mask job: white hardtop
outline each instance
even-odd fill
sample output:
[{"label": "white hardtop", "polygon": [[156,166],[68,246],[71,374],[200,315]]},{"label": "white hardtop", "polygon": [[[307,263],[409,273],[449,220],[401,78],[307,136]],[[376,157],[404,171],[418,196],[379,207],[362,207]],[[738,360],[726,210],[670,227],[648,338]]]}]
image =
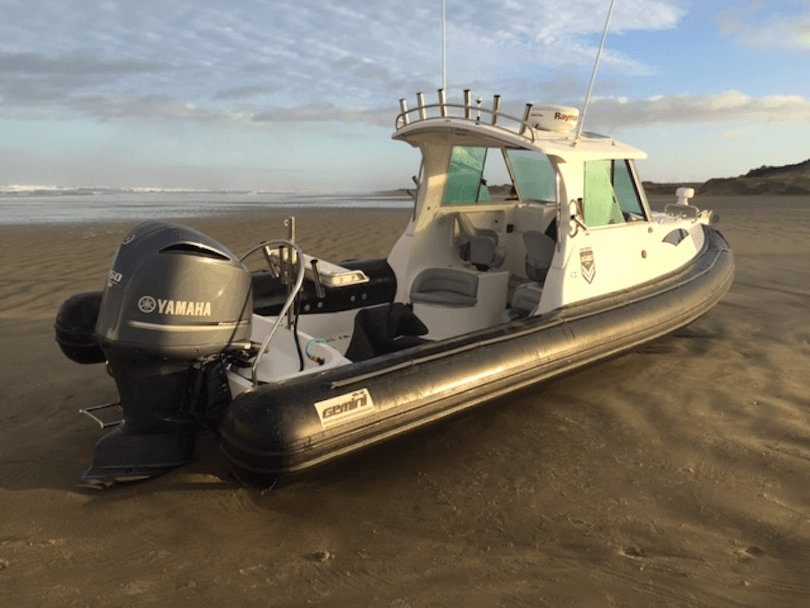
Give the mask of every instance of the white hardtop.
[{"label": "white hardtop", "polygon": [[[535,150],[564,162],[576,159],[580,162],[595,159],[642,159],[648,157],[642,150],[601,135],[585,132],[578,138],[568,129],[553,130],[554,124],[542,125],[534,116],[538,109],[556,109],[562,106],[534,106],[528,103],[522,119],[500,112],[500,96],[496,96],[491,109],[472,105],[466,90],[464,105],[446,103],[440,90],[439,103],[425,106],[422,96],[417,94],[418,106],[408,111],[405,100],[399,100],[402,111],[396,120],[396,130],[391,138],[405,141],[416,147],[423,141],[437,135],[450,136],[466,145],[499,146]],[[570,119],[571,113],[562,116]],[[579,113],[573,110],[575,117]]]}]

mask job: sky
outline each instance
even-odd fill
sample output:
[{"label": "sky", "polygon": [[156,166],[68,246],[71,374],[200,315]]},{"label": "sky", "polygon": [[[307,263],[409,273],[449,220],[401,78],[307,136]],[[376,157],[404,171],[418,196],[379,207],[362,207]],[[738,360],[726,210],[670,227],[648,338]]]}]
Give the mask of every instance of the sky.
[{"label": "sky", "polygon": [[[419,153],[407,144],[390,140],[401,97],[413,107],[418,90],[433,102],[442,83],[441,0],[127,0],[0,0],[0,189],[15,185],[100,186],[318,192],[349,192],[408,187],[419,166]],[[731,1],[727,0],[617,0],[584,128],[645,149],[650,158],[636,164],[643,179],[655,181],[695,181],[738,175],[758,166],[798,163],[810,158],[810,0]],[[488,101],[500,93],[506,110],[519,115],[524,103],[582,106],[610,0],[447,0],[447,100],[461,102],[463,88]]]}]

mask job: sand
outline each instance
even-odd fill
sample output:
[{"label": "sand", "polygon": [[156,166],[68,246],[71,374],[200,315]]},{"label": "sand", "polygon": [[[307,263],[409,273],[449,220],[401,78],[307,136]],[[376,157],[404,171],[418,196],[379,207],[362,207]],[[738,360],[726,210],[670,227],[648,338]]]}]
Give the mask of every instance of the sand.
[{"label": "sand", "polygon": [[[52,323],[59,304],[72,293],[100,289],[113,253],[131,225],[89,225],[0,229],[0,331],[3,343],[0,388],[0,605],[9,607],[152,606],[597,606],[805,606],[810,588],[810,390],[810,197],[703,198],[694,204],[721,212],[721,228],[736,252],[737,272],[734,288],[714,310],[687,328],[621,358],[480,407],[444,423],[358,455],[267,492],[242,488],[230,479],[213,437],[202,438],[195,463],[151,481],[99,490],[81,486],[78,475],[88,465],[100,430],[76,410],[115,398],[114,384],[101,366],[80,366],[63,357],[54,341]],[[298,236],[305,250],[333,260],[386,254],[407,221],[407,212],[332,211],[298,213]],[[284,235],[279,214],[189,222],[240,253],[263,238]]]}]

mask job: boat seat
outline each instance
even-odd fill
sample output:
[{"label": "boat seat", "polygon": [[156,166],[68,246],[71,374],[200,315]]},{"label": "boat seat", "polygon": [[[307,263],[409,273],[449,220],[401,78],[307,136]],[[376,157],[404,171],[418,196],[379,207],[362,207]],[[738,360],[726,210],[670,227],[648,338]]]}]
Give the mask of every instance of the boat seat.
[{"label": "boat seat", "polygon": [[499,268],[503,263],[506,257],[506,248],[498,245],[498,234],[495,230],[476,228],[463,212],[455,215],[460,235],[457,245],[459,254],[462,260],[469,262],[475,266],[477,270],[482,271]]},{"label": "boat seat", "polygon": [[524,233],[524,244],[526,249],[525,268],[527,278],[531,281],[542,283],[545,279],[552,262],[555,251],[556,242],[547,235],[538,231],[528,231]]},{"label": "boat seat", "polygon": [[436,304],[452,307],[474,307],[477,302],[478,278],[476,274],[453,268],[430,268],[421,272],[414,281],[411,288],[410,297],[411,301]]},{"label": "boat seat", "polygon": [[497,268],[501,266],[505,258],[506,250],[502,247],[497,247],[496,240],[489,236],[475,236],[470,238],[469,247],[469,257],[467,261],[471,263],[480,271],[485,271],[491,268]]},{"label": "boat seat", "polygon": [[458,224],[458,228],[462,236],[467,239],[477,236],[488,236],[493,238],[497,244],[498,234],[494,229],[477,228],[465,213],[455,213],[455,219]]},{"label": "boat seat", "polygon": [[526,251],[525,270],[529,282],[521,284],[514,290],[510,306],[501,319],[505,322],[530,315],[538,305],[542,294],[543,284],[552,262],[557,242],[546,234],[538,231],[528,231],[523,234]]},{"label": "boat seat", "polygon": [[538,284],[533,282],[523,284],[514,289],[510,307],[503,318],[505,322],[529,316],[536,308],[539,304],[542,294],[542,287]]}]

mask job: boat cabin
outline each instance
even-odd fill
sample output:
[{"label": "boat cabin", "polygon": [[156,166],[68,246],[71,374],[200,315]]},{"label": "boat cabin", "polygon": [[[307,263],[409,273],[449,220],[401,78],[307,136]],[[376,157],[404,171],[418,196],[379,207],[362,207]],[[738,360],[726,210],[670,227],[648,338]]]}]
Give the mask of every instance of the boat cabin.
[{"label": "boat cabin", "polygon": [[546,313],[561,306],[639,285],[688,263],[702,246],[702,233],[694,213],[692,218],[652,213],[634,166],[634,160],[647,157],[642,151],[603,136],[572,132],[579,115],[575,108],[527,106],[522,120],[500,113],[500,98],[496,97],[491,110],[471,105],[468,92],[463,105],[447,104],[441,91],[438,105],[426,105],[419,95],[417,107],[409,111],[404,101],[393,138],[421,149],[422,163],[414,196],[414,216],[387,261],[397,274],[397,301],[412,303],[414,312],[430,328],[429,338],[440,339],[522,317]]}]

